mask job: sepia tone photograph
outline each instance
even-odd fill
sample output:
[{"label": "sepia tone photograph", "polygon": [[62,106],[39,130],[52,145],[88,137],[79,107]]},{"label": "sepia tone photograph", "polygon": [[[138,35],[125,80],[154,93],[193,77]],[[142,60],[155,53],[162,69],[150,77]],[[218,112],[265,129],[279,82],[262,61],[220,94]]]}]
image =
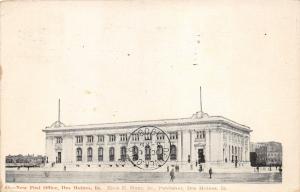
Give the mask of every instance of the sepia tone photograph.
[{"label": "sepia tone photograph", "polygon": [[299,141],[300,73],[299,57],[300,39],[299,1],[272,1],[268,2],[230,1],[94,1],[0,1],[1,121],[1,189],[6,192],[41,191],[233,191],[250,191],[255,188],[265,191],[296,191],[300,189],[300,145]]}]

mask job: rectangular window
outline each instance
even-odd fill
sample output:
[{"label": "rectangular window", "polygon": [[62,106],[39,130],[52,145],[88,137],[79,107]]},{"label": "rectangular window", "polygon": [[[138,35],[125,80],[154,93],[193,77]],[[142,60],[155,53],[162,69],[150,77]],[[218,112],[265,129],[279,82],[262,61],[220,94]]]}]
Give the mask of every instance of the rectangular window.
[{"label": "rectangular window", "polygon": [[139,141],[139,134],[132,134],[132,140],[135,141]]},{"label": "rectangular window", "polygon": [[63,140],[62,137],[56,137],[56,143],[62,143]]},{"label": "rectangular window", "polygon": [[145,133],[144,138],[146,140],[152,140],[152,136],[151,133]]},{"label": "rectangular window", "polygon": [[104,142],[104,135],[98,135],[98,142]]},{"label": "rectangular window", "polygon": [[103,148],[101,147],[99,148],[98,149],[98,161],[103,161]]},{"label": "rectangular window", "polygon": [[178,139],[178,135],[177,132],[171,132],[170,134],[170,138],[171,140],[175,140]]},{"label": "rectangular window", "polygon": [[120,134],[120,141],[127,141],[127,134]]},{"label": "rectangular window", "polygon": [[197,131],[196,134],[196,139],[205,139],[205,131]]},{"label": "rectangular window", "polygon": [[114,135],[109,135],[109,142],[115,142],[116,138],[116,136]]},{"label": "rectangular window", "polygon": [[162,133],[157,133],[157,140],[164,140],[164,134]]},{"label": "rectangular window", "polygon": [[94,136],[91,135],[87,136],[87,143],[93,143],[93,137]]},{"label": "rectangular window", "polygon": [[83,143],[83,136],[76,136],[76,143]]}]

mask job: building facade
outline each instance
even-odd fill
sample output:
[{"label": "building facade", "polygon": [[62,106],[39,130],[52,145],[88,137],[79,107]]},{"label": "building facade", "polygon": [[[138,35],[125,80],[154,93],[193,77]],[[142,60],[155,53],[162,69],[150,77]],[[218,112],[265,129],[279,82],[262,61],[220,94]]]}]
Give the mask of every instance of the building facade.
[{"label": "building facade", "polygon": [[281,166],[282,164],[282,144],[278,142],[271,141],[269,142],[265,142],[251,143],[251,152],[256,154],[256,157],[254,164],[261,166]]},{"label": "building facade", "polygon": [[130,134],[141,126],[154,126],[164,131],[167,135],[166,137],[156,138],[152,138],[158,143],[168,139],[170,142],[170,153],[166,163],[170,165],[187,166],[193,166],[198,164],[223,165],[237,162],[242,163],[249,163],[250,139],[250,128],[223,117],[219,116],[210,116],[202,112],[198,112],[190,118],[143,121],[138,121],[114,123],[67,126],[58,121],[43,130],[46,135],[46,154],[48,163],[79,166],[83,165],[94,166],[113,166],[119,162],[125,162],[125,166],[131,166],[131,163],[126,163],[129,152],[127,148],[129,138],[135,139],[136,147],[133,151],[136,149],[140,158],[133,157],[133,161],[137,160],[141,158],[145,161],[152,159],[159,159],[159,145],[154,149],[155,153],[149,153],[149,147],[145,146],[139,146],[138,142],[142,142],[146,139],[145,136],[134,136]]},{"label": "building facade", "polygon": [[36,167],[43,166],[45,162],[45,156],[40,155],[36,155],[38,156],[27,154],[29,155],[24,155],[18,154],[20,155],[9,155],[5,157],[5,161],[6,167]]}]

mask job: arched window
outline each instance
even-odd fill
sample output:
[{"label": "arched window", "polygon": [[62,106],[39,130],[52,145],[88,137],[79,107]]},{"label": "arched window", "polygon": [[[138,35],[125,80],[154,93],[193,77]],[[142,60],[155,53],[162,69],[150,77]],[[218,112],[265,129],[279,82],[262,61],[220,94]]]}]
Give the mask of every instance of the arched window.
[{"label": "arched window", "polygon": [[163,160],[163,147],[160,145],[157,146],[157,152],[156,150],[157,156],[157,160]]},{"label": "arched window", "polygon": [[145,148],[145,160],[151,160],[151,149],[149,145],[146,145]]},{"label": "arched window", "polygon": [[109,161],[114,161],[115,157],[115,154],[114,147],[110,147],[109,150]]},{"label": "arched window", "polygon": [[92,161],[93,155],[93,150],[90,146],[87,150],[87,161],[90,161],[88,162]]},{"label": "arched window", "polygon": [[176,146],[175,145],[171,145],[170,148],[170,160],[176,160],[177,158],[177,153]]},{"label": "arched window", "polygon": [[126,161],[126,148],[127,147],[123,146],[121,148],[121,161]]},{"label": "arched window", "polygon": [[132,153],[133,151],[133,158],[132,156],[133,161],[137,161],[139,157],[138,156],[138,147],[137,146],[133,146]]},{"label": "arched window", "polygon": [[100,147],[98,149],[98,161],[103,161],[103,149],[104,148]]},{"label": "arched window", "polygon": [[82,161],[82,149],[81,148],[77,148],[76,151],[76,160],[78,161]]}]

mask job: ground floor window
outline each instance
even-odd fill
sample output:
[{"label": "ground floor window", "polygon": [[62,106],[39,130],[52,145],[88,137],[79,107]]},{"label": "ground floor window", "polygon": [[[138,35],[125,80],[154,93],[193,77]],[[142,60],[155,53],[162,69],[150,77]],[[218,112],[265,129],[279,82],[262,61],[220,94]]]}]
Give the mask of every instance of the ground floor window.
[{"label": "ground floor window", "polygon": [[103,149],[104,148],[100,147],[98,149],[98,161],[103,161]]},{"label": "ground floor window", "polygon": [[137,146],[133,146],[132,153],[133,151],[133,156],[132,157],[133,161],[137,161],[139,157],[138,156],[138,147]]},{"label": "ground floor window", "polygon": [[76,160],[78,161],[82,161],[82,149],[81,148],[77,148],[76,151]]},{"label": "ground floor window", "polygon": [[93,155],[93,150],[90,146],[87,150],[87,161],[92,161]]},{"label": "ground floor window", "polygon": [[151,160],[151,149],[149,145],[146,145],[145,148],[145,160]]},{"label": "ground floor window", "polygon": [[115,157],[115,154],[114,147],[110,147],[109,150],[109,161],[114,161]]},{"label": "ground floor window", "polygon": [[121,148],[121,161],[126,161],[126,148],[127,147],[123,146]]},{"label": "ground floor window", "polygon": [[157,148],[157,160],[163,160],[163,147],[160,145],[158,145]]},{"label": "ground floor window", "polygon": [[177,150],[175,145],[171,145],[170,150],[170,160],[176,160],[177,158]]}]

